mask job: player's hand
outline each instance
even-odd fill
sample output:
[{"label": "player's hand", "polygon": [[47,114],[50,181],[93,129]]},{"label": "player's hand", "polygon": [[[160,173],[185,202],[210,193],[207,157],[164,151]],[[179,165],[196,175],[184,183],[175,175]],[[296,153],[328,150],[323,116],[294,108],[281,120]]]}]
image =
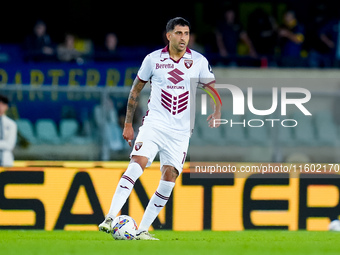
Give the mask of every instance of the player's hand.
[{"label": "player's hand", "polygon": [[255,58],[257,58],[258,57],[257,53],[254,49],[250,49],[249,53],[250,57]]},{"label": "player's hand", "polygon": [[134,138],[134,129],[133,131],[132,123],[125,123],[123,133],[123,137],[128,143],[131,148],[132,145],[132,141]]},{"label": "player's hand", "polygon": [[288,37],[290,32],[288,29],[281,28],[283,29],[280,29],[278,35],[282,37]]},{"label": "player's hand", "polygon": [[219,54],[220,52],[221,57],[228,57],[229,54],[228,53],[226,50],[227,49],[220,49]]},{"label": "player's hand", "polygon": [[221,116],[221,112],[216,112],[212,113],[212,114],[208,116],[207,120],[209,124],[209,127],[214,128],[216,128],[220,126],[220,121],[216,121],[215,123],[215,119],[216,119],[220,120]]}]

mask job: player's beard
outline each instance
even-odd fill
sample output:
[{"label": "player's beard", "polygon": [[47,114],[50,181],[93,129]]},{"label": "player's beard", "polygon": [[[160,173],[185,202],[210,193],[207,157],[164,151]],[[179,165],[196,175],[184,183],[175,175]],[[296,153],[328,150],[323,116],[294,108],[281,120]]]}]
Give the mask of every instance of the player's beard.
[{"label": "player's beard", "polygon": [[[186,50],[187,47],[187,43],[186,42],[179,42],[178,44],[174,44],[174,47],[177,52],[180,53]],[[185,44],[183,45],[181,45],[181,43]]]}]

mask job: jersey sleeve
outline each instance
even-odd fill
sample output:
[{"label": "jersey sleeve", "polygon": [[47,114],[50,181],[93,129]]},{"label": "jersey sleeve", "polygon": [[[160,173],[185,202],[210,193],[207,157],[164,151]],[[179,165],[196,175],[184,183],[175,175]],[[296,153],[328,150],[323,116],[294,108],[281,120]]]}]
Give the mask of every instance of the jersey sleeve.
[{"label": "jersey sleeve", "polygon": [[152,67],[151,58],[150,54],[145,57],[139,70],[137,74],[138,79],[140,79],[142,81],[146,82],[151,78],[152,74]]},{"label": "jersey sleeve", "polygon": [[211,67],[207,59],[204,57],[201,63],[201,65],[199,77],[200,80],[207,80],[207,79],[211,81],[215,80],[215,76],[214,75]]}]

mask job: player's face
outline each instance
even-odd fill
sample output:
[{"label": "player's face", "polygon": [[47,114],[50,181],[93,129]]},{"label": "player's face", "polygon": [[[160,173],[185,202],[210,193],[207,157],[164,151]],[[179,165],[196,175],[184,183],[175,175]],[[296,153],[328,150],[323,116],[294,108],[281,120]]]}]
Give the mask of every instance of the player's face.
[{"label": "player's face", "polygon": [[8,108],[8,105],[2,102],[0,102],[0,116],[4,115],[6,112]]},{"label": "player's face", "polygon": [[167,33],[167,38],[169,41],[170,47],[173,48],[179,52],[185,51],[189,41],[190,37],[190,33],[189,28],[188,26],[184,26],[176,25],[174,29],[171,31]]}]

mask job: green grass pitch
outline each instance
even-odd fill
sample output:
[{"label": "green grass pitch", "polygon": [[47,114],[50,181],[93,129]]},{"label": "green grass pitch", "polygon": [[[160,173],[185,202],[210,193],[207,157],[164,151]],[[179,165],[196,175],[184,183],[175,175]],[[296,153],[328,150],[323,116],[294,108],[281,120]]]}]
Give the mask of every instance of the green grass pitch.
[{"label": "green grass pitch", "polygon": [[12,231],[2,230],[0,233],[0,254],[4,255],[11,254],[39,254],[50,255],[79,254],[83,255],[92,254],[137,254],[144,255],[158,254],[165,255],[170,254],[174,255],[183,254],[259,254],[289,254],[293,255],[298,254],[316,254],[320,255],[331,254],[340,254],[340,232],[319,232],[297,231],[250,231],[230,232],[208,231],[193,232],[159,231],[154,231],[155,236],[161,239],[160,241],[114,241],[111,235],[100,232],[86,231]]}]

